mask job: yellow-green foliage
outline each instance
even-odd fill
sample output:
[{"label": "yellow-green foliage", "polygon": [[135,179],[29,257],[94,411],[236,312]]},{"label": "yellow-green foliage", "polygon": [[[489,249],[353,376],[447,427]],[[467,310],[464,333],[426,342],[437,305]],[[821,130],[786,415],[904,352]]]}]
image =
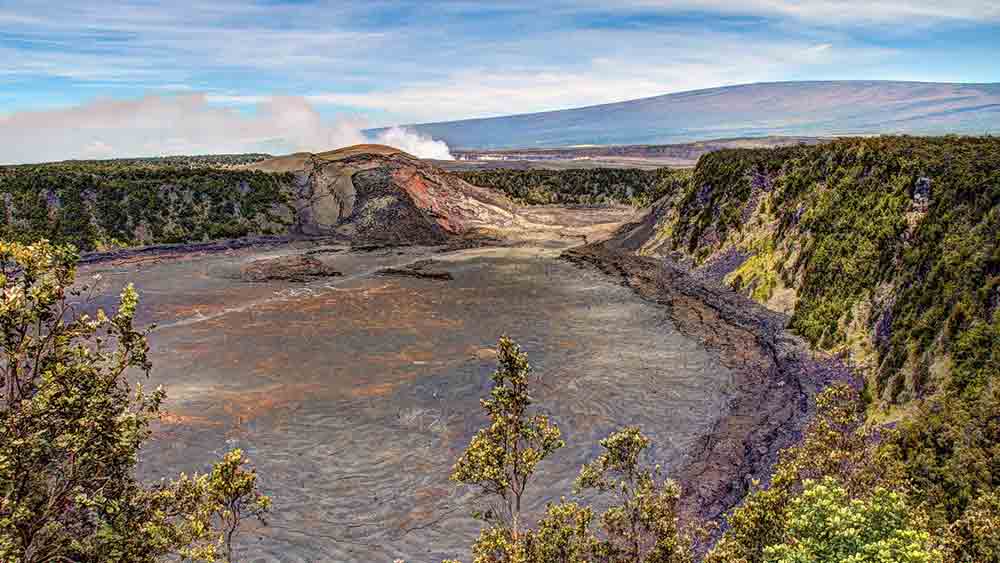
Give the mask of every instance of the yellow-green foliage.
[{"label": "yellow-green foliage", "polygon": [[863,407],[853,390],[843,384],[826,389],[817,399],[817,415],[807,429],[801,443],[783,452],[768,487],[753,490],[728,517],[728,529],[706,558],[706,563],[820,561],[932,561],[992,563],[1000,561],[1000,505],[997,501],[1000,466],[1000,395],[994,390],[972,407],[958,400],[939,398],[905,418],[896,430],[863,427]]},{"label": "yellow-green foliage", "polygon": [[763,303],[768,301],[779,284],[779,269],[781,258],[775,249],[774,242],[768,236],[749,247],[751,255],[738,269],[732,272],[726,277],[725,283],[737,291],[747,287],[752,287],[750,297],[756,301]]},{"label": "yellow-green foliage", "polygon": [[729,563],[735,561],[758,563],[764,561],[764,548],[781,544],[786,536],[790,503],[801,491],[806,480],[833,477],[845,486],[851,495],[863,495],[872,490],[875,483],[884,481],[891,486],[900,486],[899,472],[891,458],[878,455],[861,429],[864,415],[856,394],[850,387],[840,384],[827,389],[817,397],[817,413],[807,429],[801,442],[782,453],[769,487],[753,490],[728,518],[729,528],[707,558],[706,563]]},{"label": "yellow-green foliage", "polygon": [[900,493],[879,487],[867,498],[852,498],[841,484],[830,476],[818,481],[805,480],[803,492],[791,500],[782,543],[764,548],[764,560],[768,563],[799,563],[807,561],[818,563],[942,563],[944,555],[938,550],[933,548],[929,532],[914,527],[907,502]]},{"label": "yellow-green foliage", "polygon": [[[157,418],[165,394],[161,388],[147,393],[133,378],[150,371],[146,333],[133,327],[139,297],[131,284],[122,291],[117,311],[109,314],[99,310],[92,316],[77,313],[72,305],[86,289],[74,285],[78,254],[74,248],[55,246],[43,241],[30,245],[0,241],[0,561],[7,563],[45,563],[53,561],[155,562],[172,553],[192,559],[216,560],[219,532],[213,530],[214,514],[243,513],[242,499],[251,497],[258,503],[266,503],[245,470],[224,471],[227,467],[244,462],[240,454],[230,455],[209,476],[181,476],[176,480],[147,487],[134,478],[139,449],[150,434],[150,423]],[[235,529],[226,526],[228,539]]]}]

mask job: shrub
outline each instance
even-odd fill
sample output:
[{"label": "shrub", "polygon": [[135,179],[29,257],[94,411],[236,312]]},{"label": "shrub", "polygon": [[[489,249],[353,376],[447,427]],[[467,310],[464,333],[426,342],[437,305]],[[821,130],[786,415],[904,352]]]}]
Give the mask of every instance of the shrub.
[{"label": "shrub", "polygon": [[[109,316],[99,309],[94,316],[78,313],[77,304],[86,288],[74,285],[77,253],[72,247],[54,246],[45,241],[30,245],[0,241],[0,560],[13,563],[61,561],[99,562],[153,562],[170,553],[201,560],[215,560],[219,536],[212,528],[214,512],[227,510],[220,502],[232,497],[214,494],[231,486],[260,500],[255,484],[244,479],[239,471],[187,477],[146,487],[134,477],[140,445],[150,436],[149,424],[156,418],[165,395],[161,388],[150,392],[130,382],[130,376],[150,372],[146,334],[132,326],[139,300],[131,284],[122,291],[118,310]],[[233,461],[228,456],[221,467]]]}]

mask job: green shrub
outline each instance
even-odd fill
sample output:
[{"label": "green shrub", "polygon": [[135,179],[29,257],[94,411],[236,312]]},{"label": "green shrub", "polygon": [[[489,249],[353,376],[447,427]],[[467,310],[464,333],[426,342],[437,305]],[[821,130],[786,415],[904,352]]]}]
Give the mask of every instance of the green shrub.
[{"label": "green shrub", "polygon": [[930,563],[943,561],[942,554],[931,547],[930,534],[926,531],[915,528],[910,521],[909,508],[904,498],[897,492],[878,487],[868,499],[852,498],[835,479],[828,477],[820,481],[807,481],[803,492],[791,501],[783,543],[764,548],[764,562],[772,563]]}]

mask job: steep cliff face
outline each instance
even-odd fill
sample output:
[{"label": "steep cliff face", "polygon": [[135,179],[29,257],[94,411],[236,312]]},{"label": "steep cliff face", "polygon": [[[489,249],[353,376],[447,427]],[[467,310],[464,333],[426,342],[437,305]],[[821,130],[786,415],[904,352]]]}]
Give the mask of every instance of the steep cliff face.
[{"label": "steep cliff face", "polygon": [[474,186],[396,149],[375,145],[362,145],[320,154],[301,153],[264,161],[238,169],[129,161],[73,162],[0,168],[0,237],[28,242],[43,238],[76,245],[84,250],[163,243],[191,242],[262,235],[324,235],[396,243],[439,243],[457,237],[475,236],[483,227],[502,228],[515,220],[514,204],[506,197]]},{"label": "steep cliff face", "polygon": [[382,145],[360,145],[325,153],[293,155],[253,165],[254,169],[294,173],[295,179],[289,195],[297,217],[296,228],[305,234],[339,234],[359,239],[419,243],[443,242],[451,237],[474,235],[479,229],[500,227],[515,220],[514,204],[504,196],[471,185],[406,153]]},{"label": "steep cliff face", "polygon": [[696,276],[723,283],[776,311],[790,315],[790,327],[818,348],[842,354],[868,377],[867,391],[872,402],[886,407],[943,390],[974,394],[995,377],[1000,351],[1000,140],[993,138],[931,138],[885,137],[869,139],[847,139],[816,147],[722,151],[701,157],[690,185],[656,202],[642,221],[625,227],[607,244],[646,256],[667,258],[689,267]]}]

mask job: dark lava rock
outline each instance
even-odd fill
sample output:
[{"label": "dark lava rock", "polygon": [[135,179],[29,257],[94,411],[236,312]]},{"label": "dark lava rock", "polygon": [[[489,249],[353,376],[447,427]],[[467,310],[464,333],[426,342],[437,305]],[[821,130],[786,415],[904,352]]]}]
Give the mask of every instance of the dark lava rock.
[{"label": "dark lava rock", "polygon": [[932,179],[925,177],[921,177],[916,182],[913,192],[913,199],[924,204],[929,203],[931,196],[931,191]]},{"label": "dark lava rock", "polygon": [[718,284],[722,284],[726,276],[736,270],[752,256],[747,252],[731,247],[720,254],[710,259],[700,267],[692,271],[692,274],[700,279]]},{"label": "dark lava rock", "polygon": [[257,282],[277,280],[303,282],[326,277],[341,276],[341,272],[332,269],[319,260],[310,256],[300,255],[294,255],[275,258],[257,260],[241,267],[241,277],[244,281]]},{"label": "dark lava rock", "polygon": [[426,269],[437,262],[430,260],[422,260],[401,268],[386,268],[377,272],[378,275],[385,276],[402,276],[426,279],[443,280],[453,280],[452,274],[446,271],[438,271]]},{"label": "dark lava rock", "polygon": [[[666,307],[676,329],[696,339],[718,354],[719,360],[733,372],[733,379],[727,390],[728,402],[709,431],[693,445],[690,454],[673,469],[673,476],[685,486],[681,504],[682,513],[720,522],[725,514],[748,493],[750,481],[756,479],[766,484],[779,452],[798,441],[807,422],[815,412],[813,398],[827,385],[836,381],[857,382],[849,368],[838,359],[812,353],[805,341],[786,330],[787,316],[767,309],[744,296],[696,275],[667,257],[644,257],[623,251],[605,242],[568,250],[561,256],[570,262],[593,267],[617,278],[644,298]],[[741,257],[734,255],[724,262],[736,261]]]}]

